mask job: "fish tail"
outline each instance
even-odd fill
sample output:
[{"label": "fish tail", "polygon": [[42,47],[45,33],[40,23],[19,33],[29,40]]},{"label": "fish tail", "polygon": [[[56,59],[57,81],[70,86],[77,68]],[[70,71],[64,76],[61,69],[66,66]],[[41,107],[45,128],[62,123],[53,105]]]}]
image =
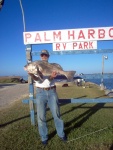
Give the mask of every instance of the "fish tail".
[{"label": "fish tail", "polygon": [[75,76],[76,71],[67,71],[65,75],[66,76],[68,80],[73,80],[74,74]]}]

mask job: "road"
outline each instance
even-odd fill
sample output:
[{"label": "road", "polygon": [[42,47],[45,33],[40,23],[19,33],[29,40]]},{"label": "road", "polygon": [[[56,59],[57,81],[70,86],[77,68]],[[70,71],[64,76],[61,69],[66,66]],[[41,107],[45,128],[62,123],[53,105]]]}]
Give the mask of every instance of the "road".
[{"label": "road", "polygon": [[25,97],[28,96],[29,92],[28,84],[1,84],[0,82],[0,109],[10,106],[10,104],[11,104],[16,101]]}]

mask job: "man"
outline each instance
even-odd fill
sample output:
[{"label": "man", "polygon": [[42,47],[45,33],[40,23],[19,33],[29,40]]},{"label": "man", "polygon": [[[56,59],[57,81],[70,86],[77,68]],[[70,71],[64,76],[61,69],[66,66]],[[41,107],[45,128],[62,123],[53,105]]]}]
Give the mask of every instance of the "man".
[{"label": "man", "polygon": [[[42,83],[40,83],[39,77],[34,75],[30,73],[29,73],[31,76],[36,82],[36,88],[37,86],[36,93],[36,97],[37,109],[37,113],[38,123],[39,133],[41,137],[42,143],[44,145],[46,145],[48,141],[48,131],[46,119],[46,105],[48,104],[49,107],[51,111],[53,116],[56,129],[57,133],[61,140],[63,140],[65,142],[67,141],[66,134],[65,136],[64,129],[64,124],[60,117],[60,110],[58,102],[58,97],[56,91],[56,87],[53,79],[57,76],[57,72],[53,71],[50,76],[43,76],[44,82]],[[49,56],[49,52],[46,50],[42,50],[40,56],[42,61],[47,61],[48,63]]]}]

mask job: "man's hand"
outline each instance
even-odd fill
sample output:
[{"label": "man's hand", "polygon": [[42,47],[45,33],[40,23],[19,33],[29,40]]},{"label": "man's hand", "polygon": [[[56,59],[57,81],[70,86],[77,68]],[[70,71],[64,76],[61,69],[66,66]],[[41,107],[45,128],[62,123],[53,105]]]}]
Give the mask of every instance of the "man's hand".
[{"label": "man's hand", "polygon": [[53,71],[51,75],[52,78],[55,78],[58,74],[58,72],[54,71]]},{"label": "man's hand", "polygon": [[48,79],[51,81],[52,80],[58,75],[58,72],[54,71],[53,71],[51,75],[50,75]]}]

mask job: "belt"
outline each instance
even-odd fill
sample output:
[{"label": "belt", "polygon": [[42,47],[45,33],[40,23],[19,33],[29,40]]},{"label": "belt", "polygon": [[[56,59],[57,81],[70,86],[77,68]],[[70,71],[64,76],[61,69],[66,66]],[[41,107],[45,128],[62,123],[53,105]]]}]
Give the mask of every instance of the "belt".
[{"label": "belt", "polygon": [[46,88],[36,87],[44,90],[48,90],[47,91],[52,89],[56,89],[56,86],[53,86],[51,87]]}]

